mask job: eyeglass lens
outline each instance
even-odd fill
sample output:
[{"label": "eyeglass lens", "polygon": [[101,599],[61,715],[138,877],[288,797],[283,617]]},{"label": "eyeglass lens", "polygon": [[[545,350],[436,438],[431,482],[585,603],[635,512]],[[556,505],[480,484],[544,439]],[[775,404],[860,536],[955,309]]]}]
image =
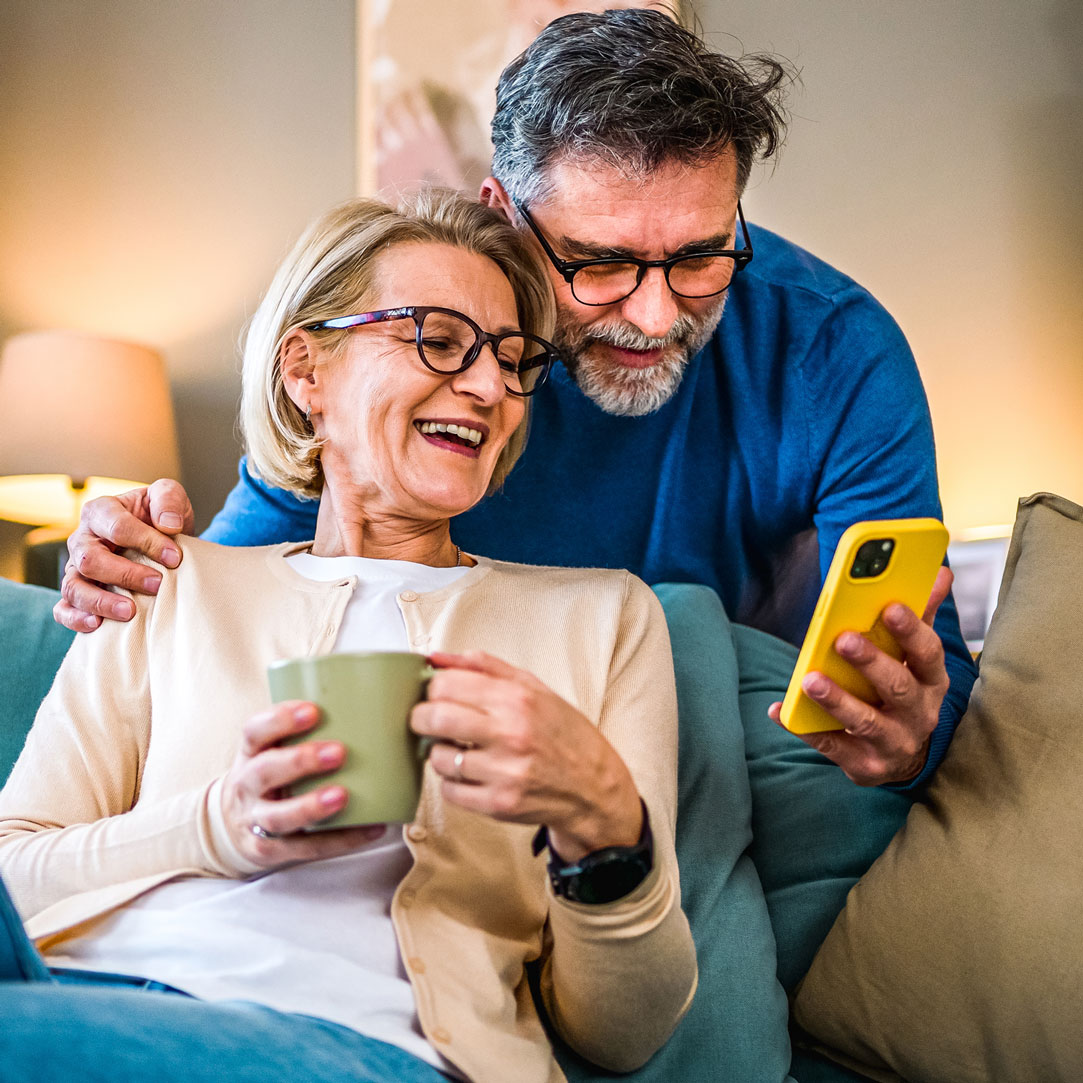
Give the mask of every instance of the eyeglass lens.
[{"label": "eyeglass lens", "polygon": [[[571,284],[573,294],[580,303],[598,305],[612,303],[629,295],[636,289],[644,269],[633,263],[614,262],[589,265],[576,270]],[[725,290],[733,276],[735,261],[727,256],[693,256],[671,263],[665,270],[669,288],[678,295],[691,298],[712,296]]]},{"label": "eyeglass lens", "polygon": [[[474,327],[459,317],[447,312],[429,311],[422,318],[419,345],[423,361],[435,371],[448,374],[459,372],[474,362],[483,347]],[[546,374],[550,355],[544,345],[522,334],[508,333],[490,339],[500,367],[506,388],[514,394],[531,394]]]}]

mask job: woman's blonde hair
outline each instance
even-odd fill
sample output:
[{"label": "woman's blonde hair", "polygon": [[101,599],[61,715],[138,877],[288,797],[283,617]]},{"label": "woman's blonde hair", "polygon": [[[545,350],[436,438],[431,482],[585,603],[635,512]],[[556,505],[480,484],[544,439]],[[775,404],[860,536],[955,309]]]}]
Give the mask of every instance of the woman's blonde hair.
[{"label": "woman's blonde hair", "polygon": [[[449,189],[430,188],[404,199],[395,207],[373,199],[354,199],[335,208],[310,225],[277,271],[248,328],[243,352],[241,421],[251,473],[270,484],[306,498],[318,498],[323,488],[319,441],[302,412],[287,395],[282,378],[281,350],[291,331],[309,324],[364,311],[381,255],[397,244],[416,242],[449,244],[486,257],[495,262],[513,287],[521,330],[547,339],[551,336],[555,315],[553,295],[545,267],[503,215]],[[501,486],[526,443],[529,409],[496,462],[489,492]],[[351,331],[329,329],[312,332],[331,356],[343,348]],[[395,303],[410,304],[413,298],[401,298]]]}]

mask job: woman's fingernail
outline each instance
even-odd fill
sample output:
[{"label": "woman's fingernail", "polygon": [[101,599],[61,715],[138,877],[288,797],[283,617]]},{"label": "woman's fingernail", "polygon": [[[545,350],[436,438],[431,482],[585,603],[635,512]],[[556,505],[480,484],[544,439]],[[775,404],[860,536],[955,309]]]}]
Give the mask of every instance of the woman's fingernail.
[{"label": "woman's fingernail", "polygon": [[326,765],[337,765],[342,758],[342,747],[335,744],[327,744],[319,747],[317,754],[317,758],[320,763]]},{"label": "woman's fingernail", "polygon": [[322,806],[326,808],[332,808],[341,804],[345,796],[345,791],[340,787],[336,787],[331,789],[323,791],[319,794],[319,801]]}]

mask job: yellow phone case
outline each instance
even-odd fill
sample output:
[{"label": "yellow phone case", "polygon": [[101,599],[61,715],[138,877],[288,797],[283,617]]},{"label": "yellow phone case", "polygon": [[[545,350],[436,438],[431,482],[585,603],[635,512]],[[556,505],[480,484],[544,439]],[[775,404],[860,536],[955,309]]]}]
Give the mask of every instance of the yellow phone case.
[{"label": "yellow phone case", "polygon": [[[897,601],[922,615],[947,548],[948,532],[942,523],[932,517],[860,522],[847,529],[840,539],[786,693],[781,712],[782,724],[793,733],[803,734],[844,728],[837,720],[803,692],[800,681],[811,670],[821,672],[854,695],[872,704],[879,701],[875,690],[861,673],[840,657],[833,647],[838,636],[846,630],[861,633],[894,658],[901,658],[901,650],[880,619],[885,607]],[[882,558],[886,541],[891,543],[885,569],[875,572],[877,555]],[[863,563],[858,576],[853,575],[860,552]]]}]

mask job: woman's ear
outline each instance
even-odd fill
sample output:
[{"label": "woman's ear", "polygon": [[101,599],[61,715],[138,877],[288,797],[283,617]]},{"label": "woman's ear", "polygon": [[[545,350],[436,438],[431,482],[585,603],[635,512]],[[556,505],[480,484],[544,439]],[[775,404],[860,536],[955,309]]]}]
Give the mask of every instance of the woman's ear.
[{"label": "woman's ear", "polygon": [[317,374],[316,355],[318,348],[311,334],[303,329],[296,329],[289,334],[280,347],[280,363],[283,385],[290,398],[303,414],[319,413],[319,382]]}]

